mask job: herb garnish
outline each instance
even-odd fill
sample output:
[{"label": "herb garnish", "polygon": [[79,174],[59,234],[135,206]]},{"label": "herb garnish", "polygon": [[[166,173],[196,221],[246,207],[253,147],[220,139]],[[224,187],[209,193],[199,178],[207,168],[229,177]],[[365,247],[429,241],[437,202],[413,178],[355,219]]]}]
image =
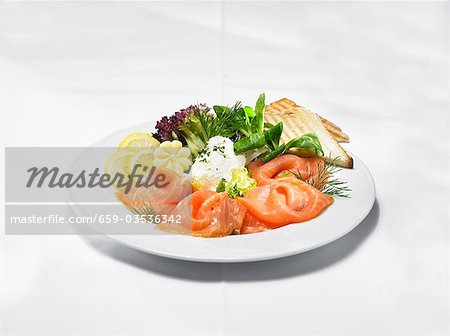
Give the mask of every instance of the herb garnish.
[{"label": "herb garnish", "polygon": [[333,197],[337,197],[350,198],[350,194],[351,190],[348,186],[347,182],[343,181],[333,175],[342,170],[342,168],[337,167],[336,162],[338,161],[338,157],[323,163],[318,162],[318,169],[317,178],[315,178],[315,174],[311,172],[307,172],[306,177],[302,177],[302,175],[299,171],[295,172],[290,171],[295,177],[314,187],[320,191],[325,194]]}]

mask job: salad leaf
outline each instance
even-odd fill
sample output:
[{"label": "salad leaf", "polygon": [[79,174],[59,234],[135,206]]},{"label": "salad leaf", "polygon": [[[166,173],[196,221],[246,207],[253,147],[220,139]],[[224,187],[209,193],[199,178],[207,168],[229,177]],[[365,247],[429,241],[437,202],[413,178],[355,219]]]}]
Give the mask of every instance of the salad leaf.
[{"label": "salad leaf", "polygon": [[155,138],[161,142],[166,141],[180,140],[186,145],[183,135],[179,128],[183,124],[192,116],[203,115],[209,115],[210,108],[205,104],[199,104],[193,105],[176,112],[170,116],[164,116],[157,122],[155,126],[156,132],[151,135]]},{"label": "salad leaf", "polygon": [[226,188],[227,182],[225,178],[222,178],[219,183],[216,189],[216,192],[222,192],[226,190]]},{"label": "salad leaf", "polygon": [[297,138],[291,140],[287,143],[281,145],[263,156],[263,161],[267,162],[278,156],[282,155],[291,148],[296,148],[300,149],[303,154],[315,156],[323,156],[324,154],[322,147],[318,138],[315,134],[311,133],[307,133]]},{"label": "salad leaf", "polygon": [[272,150],[278,147],[283,128],[283,123],[281,122],[276,125],[263,132],[255,133],[243,138],[239,139],[234,145],[234,150],[236,154],[242,153],[251,150],[263,147],[265,146]]},{"label": "salad leaf", "polygon": [[265,99],[265,95],[263,92],[259,97],[256,103],[255,108],[255,112],[254,110],[255,116],[254,123],[252,124],[254,128],[252,128],[258,132],[262,132],[263,131],[264,123],[264,117]]},{"label": "salad leaf", "polygon": [[210,134],[209,126],[213,121],[212,117],[208,115],[190,115],[187,119],[183,124],[178,127],[182,135],[184,141],[191,151],[194,159],[206,145],[209,138],[209,132]]},{"label": "salad leaf", "polygon": [[265,93],[261,93],[263,94],[260,94],[256,103],[255,108],[255,113],[256,115],[260,115],[263,114],[265,106]]},{"label": "salad leaf", "polygon": [[[217,117],[219,118],[223,116],[223,114],[231,111],[231,108],[226,106],[221,106],[215,105],[214,104],[213,109]],[[238,102],[237,104],[239,104]]]},{"label": "salad leaf", "polygon": [[240,139],[236,142],[234,144],[234,150],[236,154],[239,154],[249,150],[260,148],[264,146],[265,146],[266,142],[265,135],[262,133],[256,133]]},{"label": "salad leaf", "polygon": [[234,107],[230,108],[231,107],[217,105],[213,106],[214,111],[219,118],[231,112],[235,112],[238,116],[235,121],[234,126],[237,130],[238,139],[243,136],[249,136],[255,133],[260,133],[263,131],[264,123],[265,93],[259,95],[259,96],[254,109],[249,106],[242,107],[240,102],[237,102]]},{"label": "salad leaf", "polygon": [[244,109],[245,114],[246,118],[246,122],[250,123],[251,117],[252,119],[255,115],[255,113],[252,107],[248,106],[245,106]]},{"label": "salad leaf", "polygon": [[267,122],[264,123],[264,128],[266,129],[270,128],[275,126],[271,123]]},{"label": "salad leaf", "polygon": [[263,133],[265,137],[267,147],[269,147],[269,149],[273,150],[279,146],[279,142],[282,134],[283,128],[283,124],[284,123],[280,122],[279,123],[265,131]]},{"label": "salad leaf", "polygon": [[273,125],[269,123],[264,123],[265,94],[261,93],[257,101],[254,110],[250,107],[244,107],[246,124],[246,129],[240,131],[246,136],[236,141],[234,145],[234,149],[236,154],[247,152],[266,147],[271,150],[275,150],[278,146],[283,129],[283,123],[281,122],[276,125]]},{"label": "salad leaf", "polygon": [[230,181],[225,180],[227,179],[222,178],[217,188],[216,187],[216,192],[221,192],[226,191],[231,199],[237,196],[243,197],[249,190],[256,188],[256,180],[250,177],[247,168],[233,168],[232,171],[232,175]]}]

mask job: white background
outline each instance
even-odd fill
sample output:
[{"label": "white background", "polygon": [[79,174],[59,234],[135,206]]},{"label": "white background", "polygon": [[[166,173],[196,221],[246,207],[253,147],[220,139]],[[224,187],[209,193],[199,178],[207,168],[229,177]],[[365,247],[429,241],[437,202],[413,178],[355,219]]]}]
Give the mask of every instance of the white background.
[{"label": "white background", "polygon": [[178,262],[136,252],[101,239],[72,236],[1,236],[0,244],[0,335],[136,335],[140,334],[245,335],[249,334],[348,335],[439,335],[448,333],[448,229],[449,215],[447,69],[447,2],[315,2],[192,2],[176,3],[72,2],[0,3],[0,109],[2,113],[2,141],[5,146],[87,146],[113,132],[197,102],[232,104],[238,98],[251,105],[262,91],[270,102],[286,96],[339,124],[352,138],[348,147],[362,158],[375,176],[378,201],[367,219],[349,235],[323,248],[289,258],[265,262],[227,265]]}]

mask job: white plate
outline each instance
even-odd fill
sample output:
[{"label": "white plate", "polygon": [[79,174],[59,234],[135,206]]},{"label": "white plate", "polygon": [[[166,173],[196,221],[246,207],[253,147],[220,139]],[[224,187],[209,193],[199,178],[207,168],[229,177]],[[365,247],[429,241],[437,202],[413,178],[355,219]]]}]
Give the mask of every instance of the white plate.
[{"label": "white plate", "polygon": [[[375,201],[375,189],[373,179],[368,169],[356,155],[351,154],[354,160],[354,169],[344,169],[338,175],[347,182],[352,190],[350,199],[336,198],[334,203],[322,214],[317,218],[303,223],[293,224],[274,230],[260,233],[244,235],[237,235],[220,238],[202,238],[180,235],[107,235],[119,243],[138,250],[157,255],[177,259],[204,262],[244,262],[273,259],[300,253],[314,249],[334,241],[348,233],[353,229],[368,215]],[[125,135],[137,131],[143,132],[151,130],[153,123],[145,123],[117,132],[94,145],[99,147],[116,146]]]}]

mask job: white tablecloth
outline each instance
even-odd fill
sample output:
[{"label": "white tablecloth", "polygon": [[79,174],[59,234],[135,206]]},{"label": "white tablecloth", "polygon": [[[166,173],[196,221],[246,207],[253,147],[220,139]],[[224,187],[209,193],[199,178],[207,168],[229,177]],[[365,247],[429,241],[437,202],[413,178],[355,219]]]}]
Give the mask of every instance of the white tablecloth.
[{"label": "white tablecloth", "polygon": [[171,112],[195,102],[231,104],[238,99],[252,105],[260,92],[265,92],[269,102],[286,96],[339,124],[352,137],[348,148],[359,155],[373,172],[377,189],[377,203],[367,219],[353,232],[328,246],[296,256],[265,262],[226,265],[193,263],[169,260],[130,250],[104,239],[73,236],[1,236],[0,282],[1,335],[137,335],[141,334],[244,335],[254,334],[347,335],[445,334],[448,330],[448,144],[446,2],[368,2],[201,2],[165,3],[120,2],[108,3],[68,2],[0,3],[0,88],[4,146],[86,146],[117,130]]}]

